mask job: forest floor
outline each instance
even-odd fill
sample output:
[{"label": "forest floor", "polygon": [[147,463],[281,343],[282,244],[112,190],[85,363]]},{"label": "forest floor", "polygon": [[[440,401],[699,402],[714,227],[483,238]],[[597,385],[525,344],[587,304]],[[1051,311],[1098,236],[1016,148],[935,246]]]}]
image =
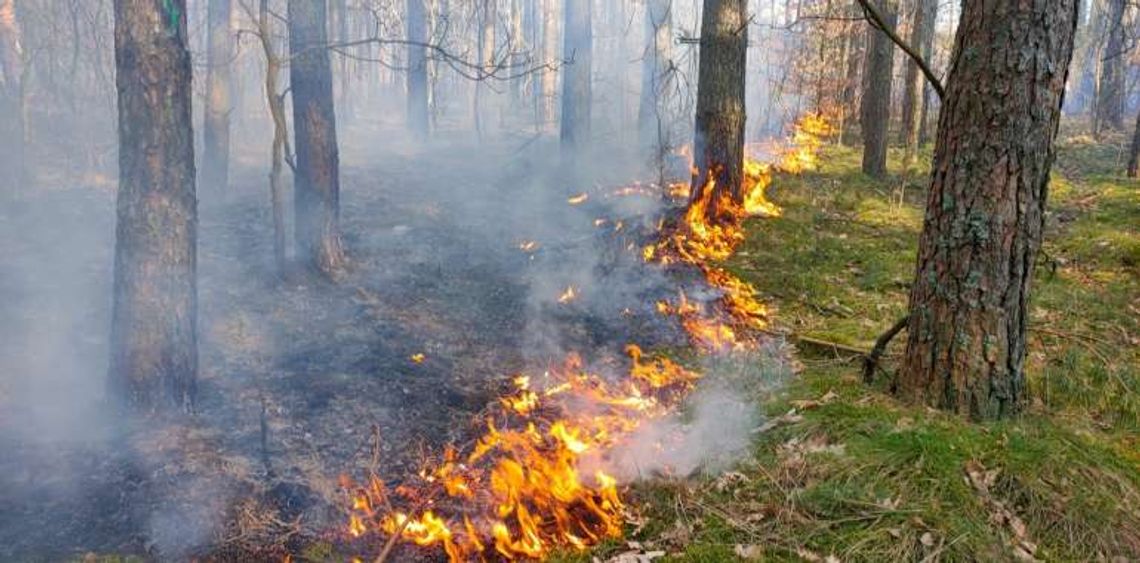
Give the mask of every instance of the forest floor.
[{"label": "forest floor", "polygon": [[[1098,144],[1083,136],[1063,133],[1050,194],[1046,236],[1032,291],[1028,371],[1030,396],[1027,412],[1012,420],[978,425],[941,412],[900,404],[887,393],[888,373],[880,372],[873,388],[861,383],[859,359],[841,349],[800,344],[802,371],[779,396],[762,401],[775,423],[755,437],[752,456],[732,472],[709,478],[647,483],[635,492],[646,524],[630,536],[633,548],[667,553],[661,561],[790,560],[794,561],[1069,560],[1131,561],[1140,558],[1140,182],[1123,178],[1124,139]],[[797,177],[778,176],[770,193],[785,215],[749,221],[747,242],[725,266],[754,285],[775,309],[775,325],[788,333],[865,349],[903,314],[921,226],[928,169],[901,174],[898,153],[891,151],[891,179],[877,182],[859,172],[859,152],[835,147],[825,149],[820,170]],[[606,558],[632,549],[621,541],[586,556],[568,555],[566,561]],[[905,332],[893,341],[884,368],[893,371],[905,342]]]}]

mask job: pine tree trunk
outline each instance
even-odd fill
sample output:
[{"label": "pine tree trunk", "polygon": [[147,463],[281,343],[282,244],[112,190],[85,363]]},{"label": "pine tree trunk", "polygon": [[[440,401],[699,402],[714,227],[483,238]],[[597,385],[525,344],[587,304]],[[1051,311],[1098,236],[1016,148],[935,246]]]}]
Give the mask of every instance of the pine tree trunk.
[{"label": "pine tree trunk", "polygon": [[645,31],[646,43],[643,54],[641,89],[638,116],[641,146],[649,151],[658,164],[664,157],[663,150],[671,144],[671,140],[667,137],[668,124],[662,122],[665,118],[663,100],[666,92],[670,85],[669,75],[672,53],[672,0],[648,0],[645,10]]},{"label": "pine tree trunk", "polygon": [[564,8],[563,58],[566,63],[563,69],[561,128],[560,136],[563,149],[575,152],[583,149],[588,141],[591,126],[592,82],[592,0],[563,0]]},{"label": "pine tree trunk", "polygon": [[123,405],[145,412],[193,408],[198,362],[196,261],[197,219],[191,102],[191,60],[187,45],[185,1],[114,0],[116,81],[118,94],[119,177],[109,380],[111,395]]},{"label": "pine tree trunk", "polygon": [[1120,131],[1124,128],[1126,69],[1125,22],[1126,0],[1110,0],[1110,13],[1108,23],[1108,40],[1102,56],[1102,71],[1096,113],[1098,123],[1095,129],[1098,133],[1108,129]]},{"label": "pine tree trunk", "polygon": [[[885,33],[877,29],[873,29],[868,32],[870,37],[865,65],[864,90],[862,99],[860,119],[864,145],[862,169],[867,175],[877,178],[884,178],[887,173],[886,169],[893,71],[893,44]],[[877,0],[877,5],[886,20],[884,23],[893,30],[897,19],[893,0]]]},{"label": "pine tree trunk", "polygon": [[290,74],[296,158],[294,186],[295,240],[297,257],[311,268],[334,277],[345,266],[339,227],[339,162],[329,54],[327,50],[326,13],[325,0],[288,0],[289,47],[291,56]]},{"label": "pine tree trunk", "polygon": [[1018,411],[1023,399],[1029,288],[1034,262],[1040,247],[1050,168],[1055,157],[1053,148],[1072,51],[1078,0],[1029,3],[1012,0],[964,3],[936,144],[931,182],[910,303],[907,350],[895,387],[903,397],[979,419],[1002,417]]},{"label": "pine tree trunk", "polygon": [[234,56],[234,36],[231,26],[231,0],[209,0],[208,10],[207,89],[203,125],[203,156],[200,183],[202,187],[215,193],[223,191],[228,187],[232,77],[232,60]]},{"label": "pine tree trunk", "polygon": [[426,139],[429,133],[429,105],[427,43],[427,11],[423,0],[406,0],[406,22],[408,70],[407,107],[407,123],[409,129],[418,140]]},{"label": "pine tree trunk", "polygon": [[1140,114],[1138,114],[1130,148],[1129,159],[1127,167],[1127,176],[1130,178],[1137,178],[1140,174]]},{"label": "pine tree trunk", "polygon": [[[921,96],[925,80],[915,61],[908,61],[904,78],[902,108],[902,126],[900,130],[900,139],[905,148],[904,166],[909,167],[916,162],[922,106]],[[909,43],[923,54],[924,60],[929,61],[929,56],[924,53],[927,37],[933,35],[933,21],[928,21],[932,6],[937,6],[937,0],[915,0],[914,15]]]},{"label": "pine tree trunk", "polygon": [[704,197],[704,190],[712,188],[711,204],[706,208],[707,218],[710,222],[724,221],[726,211],[719,204],[725,196],[738,203],[742,202],[743,158],[744,129],[746,121],[745,98],[745,84],[748,16],[746,0],[704,0],[702,16],[699,60],[698,89],[694,138],[694,173],[691,193],[694,200]]},{"label": "pine tree trunk", "polygon": [[18,193],[26,185],[25,152],[26,129],[24,105],[25,83],[24,54],[20,27],[17,18],[15,0],[0,0],[0,115],[5,116],[0,122],[0,170],[5,171],[0,176],[0,192]]},{"label": "pine tree trunk", "polygon": [[[924,16],[924,21],[928,27],[921,48],[921,53],[924,59],[929,64],[933,64],[934,56],[934,42],[939,5],[939,1],[931,1],[924,4],[928,11]],[[922,101],[918,127],[918,138],[917,145],[921,146],[929,142],[929,125],[932,120],[930,115],[934,93],[933,89],[929,83],[924,83],[922,90]]]},{"label": "pine tree trunk", "polygon": [[[557,0],[541,0],[543,12],[542,17],[542,59],[544,64],[553,64],[557,56],[558,35]],[[540,94],[541,121],[545,126],[555,122],[555,104],[558,76],[557,71],[548,68],[542,72]]]}]

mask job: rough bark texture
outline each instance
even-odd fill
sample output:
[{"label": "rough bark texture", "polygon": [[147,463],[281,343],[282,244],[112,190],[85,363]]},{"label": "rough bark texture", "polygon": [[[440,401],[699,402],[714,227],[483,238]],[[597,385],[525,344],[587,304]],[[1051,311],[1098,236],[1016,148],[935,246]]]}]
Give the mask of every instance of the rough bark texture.
[{"label": "rough bark texture", "polygon": [[704,0],[702,16],[699,60],[698,89],[694,138],[694,173],[691,192],[694,200],[703,197],[704,190],[712,187],[714,192],[706,212],[710,221],[720,221],[724,212],[718,204],[725,194],[738,203],[742,201],[743,157],[744,130],[746,121],[745,100],[745,84],[748,16],[746,0]]},{"label": "rough bark texture", "polygon": [[190,409],[193,404],[198,363],[196,261],[197,220],[191,103],[191,60],[186,44],[185,0],[114,0],[119,146],[119,177],[109,380],[112,397],[139,411]]},{"label": "rough bark texture", "polygon": [[574,151],[582,149],[588,141],[591,123],[592,83],[592,0],[563,0],[564,8],[563,58],[566,63],[564,67],[562,97],[561,130],[560,136],[563,149]]},{"label": "rough bark texture", "polygon": [[[873,28],[869,33],[869,43],[866,55],[864,89],[861,104],[860,120],[864,146],[862,165],[863,172],[873,177],[884,178],[887,172],[886,166],[893,69],[893,44],[885,32]],[[895,6],[888,0],[879,0],[875,3],[885,19],[885,24],[893,30],[896,22]]]},{"label": "rough bark texture", "polygon": [[339,227],[339,162],[329,54],[326,48],[326,0],[288,0],[289,46],[291,55],[290,78],[293,108],[296,160],[294,184],[295,243],[297,257],[311,268],[332,276],[343,268],[344,260]]},{"label": "rough bark texture", "polygon": [[429,131],[429,104],[427,43],[427,11],[424,0],[406,0],[406,22],[408,70],[407,95],[407,121],[408,127],[415,137],[421,140],[427,138]]},{"label": "rough bark texture", "polygon": [[641,146],[650,150],[652,155],[657,159],[663,158],[662,151],[672,143],[667,137],[667,131],[661,120],[665,119],[663,103],[664,96],[671,83],[669,79],[672,53],[672,0],[648,0],[645,10],[645,31],[646,43],[643,55],[640,99],[638,116]]},{"label": "rough bark texture", "polygon": [[1024,388],[1024,366],[1028,297],[1033,264],[1041,242],[1048,181],[1077,18],[1077,0],[988,0],[965,3],[958,31],[946,98],[939,126],[925,220],[911,295],[906,356],[895,384],[904,397],[980,419],[1000,417],[1018,411]]},{"label": "rough bark texture", "polygon": [[1124,16],[1126,8],[1126,0],[1109,0],[1110,8],[1108,24],[1108,37],[1106,46],[1102,55],[1102,71],[1096,107],[1096,117],[1097,123],[1095,129],[1098,133],[1107,129],[1120,130],[1124,128],[1126,69],[1126,56]]},{"label": "rough bark texture", "polygon": [[15,0],[0,0],[0,116],[4,116],[0,121],[0,170],[6,171],[0,177],[0,192],[15,192],[22,188],[25,180],[25,167],[24,142],[26,125],[23,100],[24,96],[24,54],[21,38],[21,31],[17,20]]},{"label": "rough bark texture", "polygon": [[234,55],[234,36],[231,26],[231,0],[209,0],[208,11],[207,87],[203,125],[203,154],[200,184],[204,190],[221,191],[228,187],[232,77],[232,62]]},{"label": "rough bark texture", "polygon": [[[914,61],[908,59],[904,80],[902,106],[902,126],[900,130],[900,140],[906,149],[905,162],[907,166],[914,164],[916,160],[922,105],[922,95],[925,78]],[[914,13],[910,38],[910,45],[918,50],[928,64],[930,60],[926,47],[929,43],[927,38],[933,36],[933,11],[937,9],[937,0],[915,0]]]}]

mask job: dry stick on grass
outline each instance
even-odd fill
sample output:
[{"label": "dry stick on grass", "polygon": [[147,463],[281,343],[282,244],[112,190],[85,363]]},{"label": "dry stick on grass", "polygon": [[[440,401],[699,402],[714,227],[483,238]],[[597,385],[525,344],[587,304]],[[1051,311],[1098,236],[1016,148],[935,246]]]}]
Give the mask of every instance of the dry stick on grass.
[{"label": "dry stick on grass", "polygon": [[864,356],[863,375],[863,380],[865,384],[870,384],[873,382],[875,370],[890,341],[900,332],[906,327],[909,320],[909,315],[906,315],[901,318],[889,329],[884,333],[878,337],[874,346],[870,352]]}]

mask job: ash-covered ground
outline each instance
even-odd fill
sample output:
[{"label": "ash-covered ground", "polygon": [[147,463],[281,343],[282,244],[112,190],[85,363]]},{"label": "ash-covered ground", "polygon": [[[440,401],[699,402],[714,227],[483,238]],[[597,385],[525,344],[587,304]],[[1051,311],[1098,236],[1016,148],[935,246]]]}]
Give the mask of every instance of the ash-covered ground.
[{"label": "ash-covered ground", "polygon": [[[335,283],[291,271],[282,281],[274,271],[268,192],[258,146],[241,148],[248,156],[233,163],[230,192],[200,190],[199,282],[201,371],[195,414],[129,428],[103,405],[114,225],[114,187],[76,186],[43,189],[0,211],[0,238],[7,247],[0,276],[0,463],[0,560],[59,560],[92,552],[138,554],[166,561],[204,555],[222,559],[272,558],[343,528],[344,504],[336,478],[372,470],[395,479],[416,473],[424,456],[445,444],[470,442],[480,421],[475,415],[508,387],[510,376],[577,351],[593,362],[620,363],[622,346],[633,341],[647,348],[685,345],[685,334],[674,322],[655,313],[655,303],[686,285],[699,297],[698,276],[669,275],[640,261],[640,243],[650,236],[664,205],[655,195],[608,196],[609,191],[643,174],[622,158],[590,159],[590,167],[559,162],[554,141],[519,138],[497,142],[439,141],[428,147],[384,146],[354,141],[350,130],[342,141],[342,225],[352,269]],[[590,198],[575,206],[566,200],[584,191]],[[558,299],[572,286],[578,296],[565,304]]]}]

